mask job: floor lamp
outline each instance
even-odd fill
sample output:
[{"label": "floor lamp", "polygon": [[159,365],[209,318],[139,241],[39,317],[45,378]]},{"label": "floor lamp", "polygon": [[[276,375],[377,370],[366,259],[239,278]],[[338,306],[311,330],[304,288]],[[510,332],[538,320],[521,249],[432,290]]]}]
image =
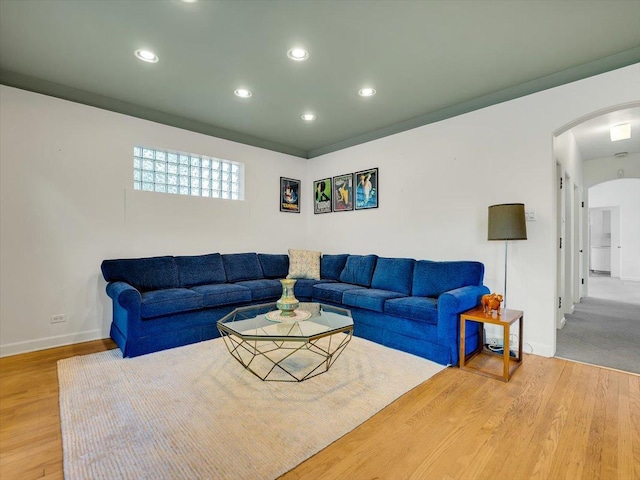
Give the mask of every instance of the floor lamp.
[{"label": "floor lamp", "polygon": [[504,282],[503,311],[506,312],[507,306],[507,266],[508,240],[527,240],[524,204],[518,203],[502,204],[489,206],[488,211],[488,240],[505,240]]}]

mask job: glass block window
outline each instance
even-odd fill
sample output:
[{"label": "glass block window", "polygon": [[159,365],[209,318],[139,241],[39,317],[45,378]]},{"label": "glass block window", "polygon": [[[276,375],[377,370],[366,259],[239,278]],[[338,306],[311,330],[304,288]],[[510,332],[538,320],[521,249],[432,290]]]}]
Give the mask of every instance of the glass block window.
[{"label": "glass block window", "polygon": [[134,190],[138,190],[204,197],[238,200],[243,200],[243,165],[239,163],[198,155],[146,148],[135,146],[133,154],[133,178]]}]

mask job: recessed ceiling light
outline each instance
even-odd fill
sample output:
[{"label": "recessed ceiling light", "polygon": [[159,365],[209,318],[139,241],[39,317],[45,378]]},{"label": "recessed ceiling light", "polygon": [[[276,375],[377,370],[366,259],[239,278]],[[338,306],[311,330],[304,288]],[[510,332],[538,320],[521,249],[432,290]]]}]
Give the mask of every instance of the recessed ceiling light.
[{"label": "recessed ceiling light", "polygon": [[143,49],[139,49],[134,52],[134,53],[137,58],[143,61],[151,63],[157,63],[159,59],[159,57],[152,52],[148,50]]},{"label": "recessed ceiling light", "polygon": [[610,128],[610,137],[612,142],[631,138],[631,124],[619,124]]},{"label": "recessed ceiling light", "polygon": [[376,90],[372,88],[366,87],[368,88],[363,88],[358,91],[358,95],[365,97],[370,97],[375,95],[376,94]]},{"label": "recessed ceiling light", "polygon": [[246,89],[241,88],[234,90],[234,94],[239,97],[244,98],[248,98],[252,96],[252,92]]},{"label": "recessed ceiling light", "polygon": [[297,47],[291,49],[287,52],[287,56],[291,59],[295,61],[303,61],[309,58],[309,52],[302,48]]},{"label": "recessed ceiling light", "polygon": [[308,122],[310,122],[316,119],[316,115],[311,113],[304,113],[301,118],[305,121]]},{"label": "recessed ceiling light", "polygon": [[195,3],[199,0],[181,0],[185,3]]}]

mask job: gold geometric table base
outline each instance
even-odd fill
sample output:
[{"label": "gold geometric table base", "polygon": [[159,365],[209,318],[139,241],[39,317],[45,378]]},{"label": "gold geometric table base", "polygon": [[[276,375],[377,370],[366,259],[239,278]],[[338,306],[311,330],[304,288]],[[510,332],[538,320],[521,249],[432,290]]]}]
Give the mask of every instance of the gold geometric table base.
[{"label": "gold geometric table base", "polygon": [[220,334],[232,356],[249,371],[264,381],[300,382],[316,376],[329,370],[351,339],[353,334],[353,328],[312,339],[289,337],[276,337],[266,340],[248,340],[220,329]]}]

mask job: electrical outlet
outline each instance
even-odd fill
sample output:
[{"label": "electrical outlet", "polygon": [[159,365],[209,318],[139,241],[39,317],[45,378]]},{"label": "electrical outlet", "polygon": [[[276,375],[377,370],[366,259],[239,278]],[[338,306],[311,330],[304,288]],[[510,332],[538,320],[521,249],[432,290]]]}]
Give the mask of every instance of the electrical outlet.
[{"label": "electrical outlet", "polygon": [[532,210],[533,211],[526,211],[525,213],[525,217],[526,221],[536,221],[536,212]]},{"label": "electrical outlet", "polygon": [[59,314],[55,315],[52,315],[50,318],[50,323],[53,324],[58,323],[62,323],[66,322],[66,315],[64,314]]}]

